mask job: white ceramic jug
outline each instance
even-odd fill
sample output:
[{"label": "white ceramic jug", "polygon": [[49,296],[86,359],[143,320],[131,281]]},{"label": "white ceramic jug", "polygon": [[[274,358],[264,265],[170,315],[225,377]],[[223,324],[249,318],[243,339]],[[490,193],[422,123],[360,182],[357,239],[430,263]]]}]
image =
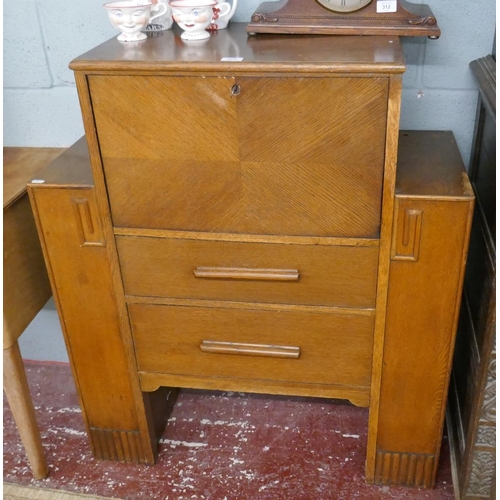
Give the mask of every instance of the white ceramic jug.
[{"label": "white ceramic jug", "polygon": [[222,4],[229,4],[230,8],[228,12],[219,16],[215,21],[215,23],[219,29],[223,29],[227,28],[228,22],[233,16],[235,12],[237,5],[237,0],[232,0],[232,6],[228,2],[224,2],[217,0],[216,8],[221,8]]}]

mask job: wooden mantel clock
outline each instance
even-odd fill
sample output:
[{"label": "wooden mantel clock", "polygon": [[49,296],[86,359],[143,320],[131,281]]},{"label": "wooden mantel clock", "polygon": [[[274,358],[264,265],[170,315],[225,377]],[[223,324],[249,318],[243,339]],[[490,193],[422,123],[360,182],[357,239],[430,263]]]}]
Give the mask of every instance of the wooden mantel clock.
[{"label": "wooden mantel clock", "polygon": [[253,15],[247,29],[250,34],[262,33],[301,34],[365,35],[427,36],[432,39],[439,38],[440,32],[436,19],[428,6],[423,4],[416,5],[403,0],[280,0],[276,2],[264,2]]}]

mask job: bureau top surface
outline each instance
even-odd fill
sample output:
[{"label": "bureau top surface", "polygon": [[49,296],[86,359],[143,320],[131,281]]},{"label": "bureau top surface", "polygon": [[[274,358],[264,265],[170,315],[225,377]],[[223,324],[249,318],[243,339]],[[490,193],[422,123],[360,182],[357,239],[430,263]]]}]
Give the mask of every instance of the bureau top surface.
[{"label": "bureau top surface", "polygon": [[474,199],[474,194],[457,145],[453,133],[449,131],[401,131],[399,137],[398,157],[396,183],[396,195],[403,196],[433,198],[439,199],[446,198],[457,199],[467,201]]},{"label": "bureau top surface", "polygon": [[36,176],[38,182],[27,182],[31,187],[44,188],[58,187],[75,188],[83,187],[90,188],[94,186],[87,143],[85,137],[81,137],[77,142],[67,149],[59,156],[50,163],[44,168],[38,171]]},{"label": "bureau top surface", "polygon": [[100,45],[72,61],[70,67],[75,70],[95,72],[108,71],[166,71],[243,72],[260,71],[283,72],[329,72],[401,73],[405,71],[404,58],[399,37],[393,36],[331,36],[309,35],[247,35],[245,23],[230,23],[228,29],[213,32],[208,40],[184,42],[180,37],[181,31],[177,27],[139,42],[119,42],[116,37]]}]

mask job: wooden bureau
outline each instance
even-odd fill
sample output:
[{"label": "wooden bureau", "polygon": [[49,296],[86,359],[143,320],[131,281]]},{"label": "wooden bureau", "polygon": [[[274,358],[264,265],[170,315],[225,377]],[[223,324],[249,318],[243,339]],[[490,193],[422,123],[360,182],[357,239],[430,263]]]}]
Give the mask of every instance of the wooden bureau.
[{"label": "wooden bureau", "polygon": [[[70,351],[95,455],[102,458],[152,463],[155,459],[157,436],[180,387],[341,398],[371,409],[366,478],[371,482],[432,486],[435,477],[459,295],[473,199],[459,156],[437,171],[450,178],[427,179],[423,172],[408,173],[408,191],[399,202],[396,193],[396,168],[403,55],[398,37],[247,36],[244,25],[233,24],[201,44],[184,44],[175,29],[137,44],[120,44],[115,38],[73,61],[95,185],[68,179],[63,162],[51,167],[40,183],[30,185],[30,192]],[[420,317],[437,310],[418,300],[425,313],[412,314],[413,299],[402,292],[423,293],[441,287],[446,292],[422,350],[417,340]],[[427,251],[445,256],[452,279],[432,285],[438,260],[425,258]],[[417,438],[429,407],[434,412],[428,438]],[[413,191],[421,176],[435,202]],[[447,196],[461,209],[448,221]],[[400,306],[412,320],[400,330]],[[391,289],[391,267],[395,266],[397,288]],[[433,347],[442,344],[434,371]],[[404,364],[404,371],[390,364],[396,358]],[[417,408],[416,421],[405,418]],[[410,378],[398,390],[401,375]],[[434,239],[442,231],[450,237]],[[414,405],[415,396],[426,403]]]}]

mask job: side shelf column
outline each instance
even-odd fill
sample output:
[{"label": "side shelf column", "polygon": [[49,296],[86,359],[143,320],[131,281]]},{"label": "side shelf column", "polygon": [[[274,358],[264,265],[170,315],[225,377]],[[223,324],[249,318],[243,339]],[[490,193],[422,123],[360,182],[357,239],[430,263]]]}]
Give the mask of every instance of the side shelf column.
[{"label": "side shelf column", "polygon": [[[94,197],[93,187],[90,183],[79,185],[69,179],[53,174],[59,167],[75,165],[74,151],[71,147],[41,179],[45,182],[29,184],[29,193],[70,360],[93,453],[96,458],[141,463],[154,463],[157,452],[157,439],[163,428],[164,420],[175,399],[175,394],[163,389],[150,394],[142,394],[124,348],[110,265],[100,217]],[[86,146],[77,143],[77,153]],[[71,171],[69,167],[64,175],[71,178]],[[141,428],[141,419],[148,424]],[[85,167],[90,172],[87,158]]]},{"label": "side shelf column", "polygon": [[457,325],[465,261],[467,253],[474,199],[473,193],[452,134],[448,132],[401,132],[397,175],[388,295],[388,300],[379,406],[374,470],[367,470],[367,481],[380,484],[434,487],[440,450],[450,372]]}]

